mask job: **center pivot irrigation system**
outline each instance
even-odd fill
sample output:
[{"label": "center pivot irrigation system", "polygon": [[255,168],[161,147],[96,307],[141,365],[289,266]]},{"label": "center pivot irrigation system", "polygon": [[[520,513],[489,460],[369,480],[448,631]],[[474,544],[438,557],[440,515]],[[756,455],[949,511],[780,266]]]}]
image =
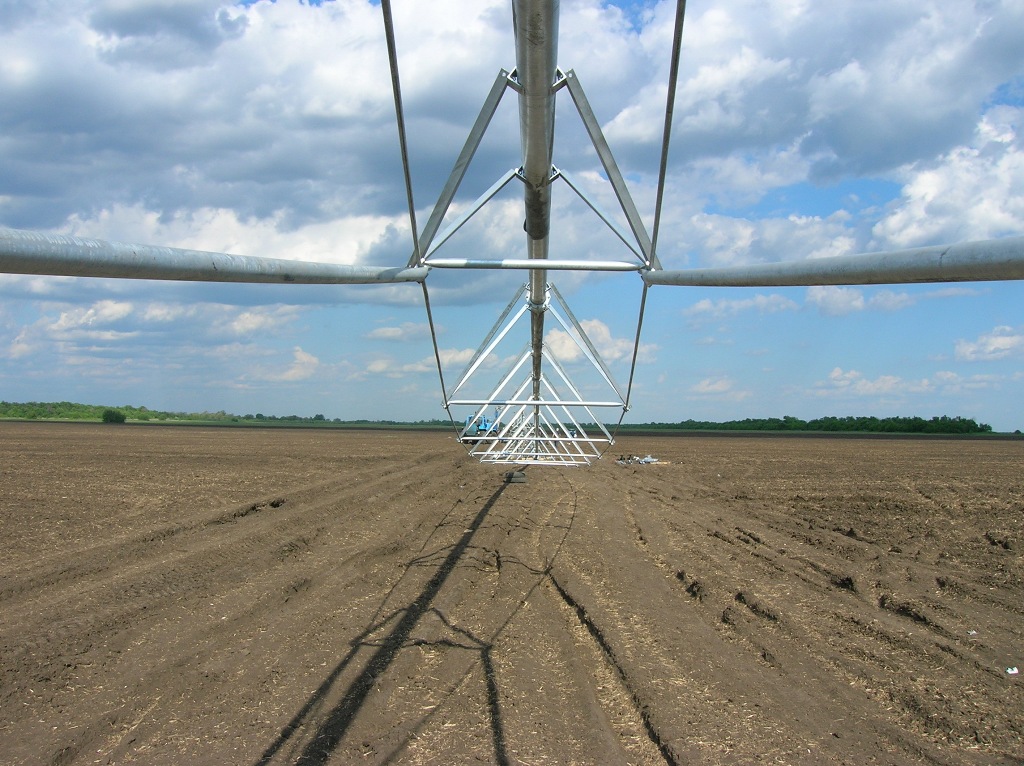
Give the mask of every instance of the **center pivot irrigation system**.
[{"label": "center pivot irrigation system", "polygon": [[[420,283],[422,290],[446,409],[462,443],[483,462],[510,464],[581,465],[599,457],[614,440],[614,430],[628,411],[648,288],[653,285],[710,286],[789,286],[879,284],[1024,279],[1024,237],[946,245],[909,250],[716,269],[664,270],[658,258],[658,239],[686,1],[677,0],[658,184],[652,231],[646,229],[575,72],[557,67],[559,4],[557,0],[512,0],[516,66],[499,72],[422,232],[417,229],[390,1],[381,0],[412,234],[412,254],[407,264],[390,268],[349,266],[116,243],[0,228],[0,273],[222,282],[344,284]],[[528,278],[501,314],[464,371],[449,388],[445,381],[426,281],[433,269],[509,269],[526,271]],[[557,271],[609,271],[638,273],[642,289],[627,385],[622,389],[550,278]],[[525,259],[474,259],[439,257],[440,248],[470,218],[512,180],[524,186]],[[510,169],[460,215],[441,226],[500,101],[509,89],[518,95],[522,154],[521,166]],[[560,91],[567,91],[599,157],[630,230],[620,227],[554,163],[555,100]],[[552,185],[564,181],[621,240],[626,260],[561,260],[549,257]],[[594,387],[578,386],[545,342],[545,325],[561,328],[592,367],[589,373],[607,393],[593,397]],[[493,365],[499,343],[522,336],[526,342],[504,370]],[[597,413],[617,413],[616,427],[609,429]]]}]

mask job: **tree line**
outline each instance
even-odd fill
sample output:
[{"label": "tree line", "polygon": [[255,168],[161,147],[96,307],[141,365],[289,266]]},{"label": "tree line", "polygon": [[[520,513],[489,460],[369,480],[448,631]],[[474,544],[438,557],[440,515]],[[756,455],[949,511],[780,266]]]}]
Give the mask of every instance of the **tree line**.
[{"label": "tree line", "polygon": [[845,416],[841,417],[830,416],[808,420],[790,416],[779,418],[752,418],[722,422],[687,420],[677,423],[657,424],[653,427],[690,431],[700,430],[719,431],[774,431],[778,432],[797,431],[827,432],[899,433],[934,434],[983,434],[992,432],[992,427],[988,424],[976,422],[973,418],[938,416],[927,419],[918,416],[904,417]]},{"label": "tree line", "polygon": [[[109,413],[116,412],[131,421],[230,423],[297,425],[342,425],[360,427],[450,427],[449,420],[423,420],[415,422],[361,419],[357,420],[328,419],[322,414],[307,416],[292,415],[282,416],[257,414],[235,415],[223,411],[188,413],[151,410],[145,407],[126,405],[116,407],[65,402],[45,403],[36,402],[18,403],[0,401],[0,418],[27,420],[63,420],[123,422]],[[629,424],[627,429],[696,431],[786,431],[940,434],[984,434],[993,432],[990,425],[959,416],[914,417],[832,416],[806,420],[791,416],[779,418],[749,418],[724,422],[689,420],[673,423]]]},{"label": "tree line", "polygon": [[[324,425],[328,424],[371,427],[402,426],[450,426],[449,420],[429,420],[410,422],[387,420],[374,421],[365,419],[354,420],[330,419],[321,414],[311,416],[289,415],[284,416],[257,414],[236,415],[225,411],[179,412],[152,410],[143,406],[123,405],[117,406],[84,404],[68,402],[26,402],[20,403],[0,401],[0,419],[123,422],[127,420],[141,422],[169,422],[274,424],[283,425],[295,424]],[[113,418],[110,413],[119,413],[124,419]]]}]

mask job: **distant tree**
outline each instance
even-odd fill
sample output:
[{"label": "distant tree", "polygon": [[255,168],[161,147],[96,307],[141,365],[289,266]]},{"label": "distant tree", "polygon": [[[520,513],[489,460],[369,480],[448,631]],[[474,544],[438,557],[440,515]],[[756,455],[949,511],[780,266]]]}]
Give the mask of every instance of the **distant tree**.
[{"label": "distant tree", "polygon": [[115,409],[107,409],[103,411],[101,418],[103,423],[113,423],[122,424],[126,422],[126,417],[124,413]]}]

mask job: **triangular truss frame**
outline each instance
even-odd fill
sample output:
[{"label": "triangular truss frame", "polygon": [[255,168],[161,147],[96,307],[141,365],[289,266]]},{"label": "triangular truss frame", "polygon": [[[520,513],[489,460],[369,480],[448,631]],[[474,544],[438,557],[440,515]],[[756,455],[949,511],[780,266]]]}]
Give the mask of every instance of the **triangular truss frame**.
[{"label": "triangular truss frame", "polygon": [[[450,392],[446,388],[428,292],[424,283],[427,313],[444,399],[443,405],[468,452],[483,462],[548,465],[587,465],[614,443],[614,433],[629,408],[629,395],[636,363],[647,287],[643,289],[627,387],[624,394],[601,355],[553,283],[545,282],[545,300],[538,304],[526,299],[529,283],[521,287],[498,318]],[[523,168],[511,168],[441,231],[441,225],[506,89],[520,90],[515,70],[500,70],[433,209],[408,264],[410,268],[561,270],[588,271],[638,271],[658,265],[652,242],[575,72],[558,70],[552,92],[566,87],[601,162],[630,229],[620,226],[564,172],[551,165],[549,184],[561,179],[615,235],[634,258],[629,260],[479,259],[440,257],[437,251],[505,186],[515,179],[525,182]],[[486,397],[461,399],[457,395],[486,374],[484,363],[499,345],[516,327],[538,312],[550,315],[574,343],[609,393],[607,399],[585,399],[562,363],[544,346],[539,352],[542,365],[529,364],[539,353],[531,343],[516,357]],[[609,430],[597,412],[617,411],[614,428]],[[466,419],[458,419],[451,408],[472,408]]]},{"label": "triangular truss frame", "polygon": [[[525,323],[532,308],[525,298],[527,286],[521,287],[491,329],[450,392],[445,392],[444,407],[457,423],[451,408],[464,408],[471,413],[462,422],[457,436],[472,455],[487,463],[511,463],[527,465],[586,465],[601,455],[614,440],[613,434],[596,412],[610,409],[619,411],[618,423],[628,408],[627,399],[591,340],[555,286],[548,283],[546,311],[572,340],[609,395],[608,399],[586,399],[562,364],[546,345],[542,352],[548,373],[542,373],[540,383],[541,396],[535,399],[531,393],[533,378],[528,366],[533,350],[528,346],[513,358],[487,396],[476,398],[458,397],[459,393],[483,376],[483,365],[515,327]],[[487,413],[493,410],[495,415],[487,419]]]}]

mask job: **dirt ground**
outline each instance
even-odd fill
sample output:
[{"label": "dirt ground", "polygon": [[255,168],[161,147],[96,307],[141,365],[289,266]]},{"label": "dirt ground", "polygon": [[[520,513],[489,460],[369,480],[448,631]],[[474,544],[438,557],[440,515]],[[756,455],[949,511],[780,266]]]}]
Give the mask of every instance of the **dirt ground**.
[{"label": "dirt ground", "polygon": [[[473,464],[449,434],[0,423],[0,763],[343,764],[355,763],[640,764],[1024,764],[1024,687],[1010,667],[1024,668],[1024,441],[661,437],[621,439],[605,459],[587,469],[528,468],[526,483],[504,484],[503,468]],[[618,453],[652,453],[665,463],[618,466]]]}]

